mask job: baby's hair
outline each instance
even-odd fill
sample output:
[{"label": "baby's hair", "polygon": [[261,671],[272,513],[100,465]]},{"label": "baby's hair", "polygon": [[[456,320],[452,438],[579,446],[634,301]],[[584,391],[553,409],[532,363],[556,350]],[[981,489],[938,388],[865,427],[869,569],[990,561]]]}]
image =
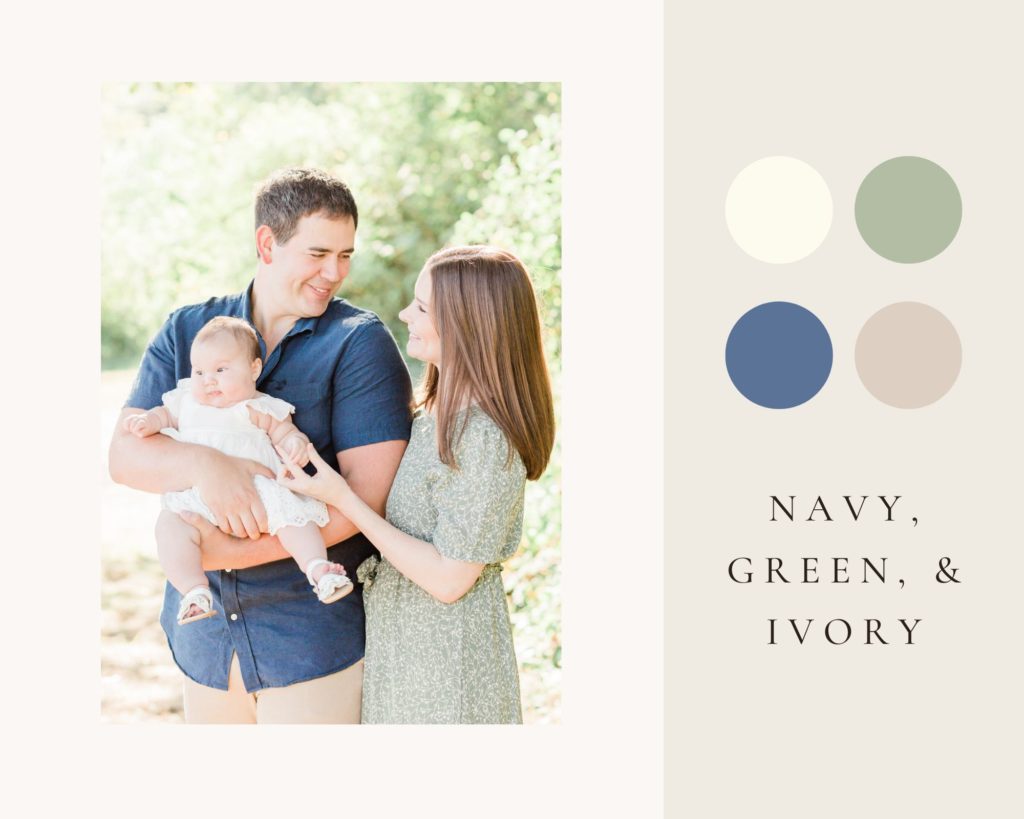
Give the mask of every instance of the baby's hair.
[{"label": "baby's hair", "polygon": [[249,323],[239,318],[224,316],[219,316],[206,323],[197,334],[193,341],[193,346],[221,334],[228,334],[237,341],[248,354],[251,360],[261,359],[261,353],[258,338],[255,330]]}]

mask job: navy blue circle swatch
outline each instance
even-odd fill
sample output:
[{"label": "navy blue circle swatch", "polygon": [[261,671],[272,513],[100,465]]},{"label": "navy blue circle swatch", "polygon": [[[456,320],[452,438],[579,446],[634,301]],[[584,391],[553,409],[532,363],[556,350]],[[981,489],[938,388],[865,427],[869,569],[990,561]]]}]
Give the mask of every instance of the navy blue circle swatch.
[{"label": "navy blue circle swatch", "polygon": [[796,304],[781,301],[765,303],[751,309],[738,320],[730,333],[726,346],[726,364],[730,378],[739,392],[754,403],[767,408],[784,409],[803,404],[818,393],[829,377],[833,360],[833,348],[828,332],[820,320],[807,309]]}]

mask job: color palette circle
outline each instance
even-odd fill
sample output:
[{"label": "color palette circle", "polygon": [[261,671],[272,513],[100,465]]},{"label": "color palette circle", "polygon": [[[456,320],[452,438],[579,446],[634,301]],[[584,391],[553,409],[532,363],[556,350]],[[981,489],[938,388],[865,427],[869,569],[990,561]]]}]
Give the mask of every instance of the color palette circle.
[{"label": "color palette circle", "polygon": [[832,343],[826,328],[814,314],[800,305],[779,301],[765,303],[751,309],[738,320],[730,332],[726,345],[726,364],[729,376],[737,390],[752,402],[765,408],[786,409],[803,404],[818,393],[830,376],[833,359]]},{"label": "color palette circle", "polygon": [[887,259],[902,263],[918,263],[935,257],[949,246],[959,230],[962,216],[962,202],[958,188],[950,175],[939,165],[929,160],[914,156],[902,156],[883,162],[870,172],[859,187],[855,203],[855,218],[858,229],[865,242],[877,253]]},{"label": "color palette circle", "polygon": [[901,302],[884,307],[867,320],[858,337],[855,350],[856,369],[863,384],[879,401],[896,408],[915,409],[934,403],[949,391],[958,377],[962,362],[962,349],[959,335],[950,321],[939,311],[927,305],[915,302]]},{"label": "color palette circle", "polygon": [[774,156],[758,160],[744,168],[735,178],[727,193],[725,213],[727,226],[734,240],[749,255],[764,262],[782,264],[797,261],[812,253],[824,240],[831,226],[833,215],[832,196],[822,176],[808,164],[792,157]]}]

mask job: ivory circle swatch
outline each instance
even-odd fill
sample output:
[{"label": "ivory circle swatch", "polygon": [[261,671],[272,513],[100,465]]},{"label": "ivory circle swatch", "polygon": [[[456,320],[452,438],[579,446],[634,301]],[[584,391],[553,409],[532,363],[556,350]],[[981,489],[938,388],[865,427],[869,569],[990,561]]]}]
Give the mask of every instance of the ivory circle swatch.
[{"label": "ivory circle swatch", "polygon": [[833,360],[833,348],[828,332],[820,320],[806,308],[789,302],[770,302],[752,308],[737,321],[731,331],[726,344],[726,364],[729,376],[737,390],[752,402],[766,408],[785,409],[803,404],[818,393],[829,377]]},{"label": "ivory circle swatch", "polygon": [[962,203],[959,191],[952,177],[936,163],[917,156],[904,156],[891,159],[874,168],[862,182],[855,200],[855,218],[858,229],[865,242],[877,253],[887,259],[903,263],[918,263],[935,257],[949,246],[959,230],[962,216]]},{"label": "ivory circle swatch", "polygon": [[952,323],[939,311],[927,305],[915,302],[902,302],[887,306],[876,313],[866,322],[857,339],[855,351],[856,368],[863,385],[880,401],[896,408],[915,409],[934,403],[949,391],[959,375],[962,361],[962,349],[960,339]]},{"label": "ivory circle swatch", "polygon": [[809,165],[797,159],[783,156],[762,158],[747,166],[735,178],[728,191],[725,211],[727,226],[734,240],[749,255],[761,261],[776,264],[790,263],[808,256],[823,242],[831,226],[833,215],[833,201],[827,185],[819,173]]}]

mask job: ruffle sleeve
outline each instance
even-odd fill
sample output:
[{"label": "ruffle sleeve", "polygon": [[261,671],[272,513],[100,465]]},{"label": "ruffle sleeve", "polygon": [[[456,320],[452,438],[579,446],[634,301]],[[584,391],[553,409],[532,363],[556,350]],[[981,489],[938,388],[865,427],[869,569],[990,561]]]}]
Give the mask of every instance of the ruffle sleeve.
[{"label": "ruffle sleeve", "polygon": [[180,418],[182,401],[184,397],[190,394],[191,386],[190,388],[191,378],[185,378],[178,381],[176,388],[163,394],[161,398],[162,403],[171,413],[176,419]]},{"label": "ruffle sleeve", "polygon": [[245,406],[250,406],[257,411],[271,416],[279,421],[287,420],[295,410],[294,406],[285,401],[259,392],[256,397],[243,402]]}]

